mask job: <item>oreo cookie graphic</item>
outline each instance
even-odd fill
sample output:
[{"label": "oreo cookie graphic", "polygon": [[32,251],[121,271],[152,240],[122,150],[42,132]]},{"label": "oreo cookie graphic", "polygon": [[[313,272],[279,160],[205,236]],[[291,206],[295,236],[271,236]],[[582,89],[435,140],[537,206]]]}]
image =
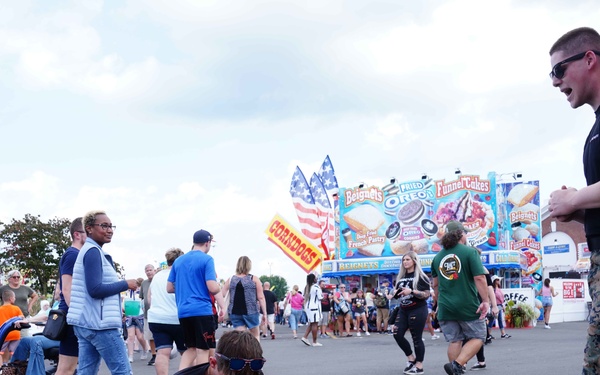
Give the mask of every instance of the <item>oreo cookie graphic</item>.
[{"label": "oreo cookie graphic", "polygon": [[423,231],[424,234],[431,237],[432,236],[436,234],[438,230],[438,227],[436,223],[431,220],[427,219],[423,219],[421,222],[421,227]]},{"label": "oreo cookie graphic", "polygon": [[386,236],[389,240],[393,240],[397,238],[400,232],[401,227],[399,223],[396,221],[397,222],[393,222],[387,229],[386,232]]},{"label": "oreo cookie graphic", "polygon": [[391,195],[386,198],[384,202],[384,209],[385,213],[393,217],[396,213],[400,204],[400,200],[398,196],[396,195]]},{"label": "oreo cookie graphic", "polygon": [[404,224],[409,225],[415,223],[424,213],[425,209],[423,203],[419,200],[413,200],[408,203],[398,211],[398,219]]}]

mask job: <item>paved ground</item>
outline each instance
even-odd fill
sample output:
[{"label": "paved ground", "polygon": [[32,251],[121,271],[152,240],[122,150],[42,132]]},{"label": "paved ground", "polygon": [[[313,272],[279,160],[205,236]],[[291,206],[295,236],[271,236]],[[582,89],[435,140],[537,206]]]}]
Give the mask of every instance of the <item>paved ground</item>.
[{"label": "paved ground", "polygon": [[[374,334],[369,336],[321,340],[323,347],[307,347],[299,339],[294,341],[290,330],[286,327],[277,325],[276,340],[264,340],[262,344],[267,361],[264,368],[265,374],[283,374],[287,375],[324,374],[364,375],[370,373],[381,375],[399,375],[407,360],[391,336]],[[585,339],[587,323],[583,322],[553,324],[551,330],[544,329],[543,325],[528,329],[508,329],[511,339],[499,339],[498,330],[494,330],[494,336],[498,338],[485,347],[488,368],[478,372],[484,375],[491,375],[517,373],[522,374],[581,374],[582,355]],[[424,366],[425,374],[437,374],[444,375],[443,364],[447,362],[446,352],[447,344],[443,339],[432,341],[426,332],[426,352]],[[134,374],[155,374],[154,369],[146,365],[147,361],[136,360],[140,354],[136,354],[133,369]],[[177,371],[178,359],[171,362],[170,375]],[[99,374],[106,375],[110,374],[103,365]],[[220,328],[217,333],[223,333],[226,329]],[[470,361],[469,367],[476,362]]]}]

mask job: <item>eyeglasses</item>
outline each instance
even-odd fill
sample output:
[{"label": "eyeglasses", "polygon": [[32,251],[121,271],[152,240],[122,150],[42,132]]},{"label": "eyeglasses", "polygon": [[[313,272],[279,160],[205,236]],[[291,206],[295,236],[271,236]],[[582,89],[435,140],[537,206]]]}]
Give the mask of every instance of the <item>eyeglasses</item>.
[{"label": "eyeglasses", "polygon": [[244,369],[245,365],[249,365],[252,371],[258,371],[262,369],[266,359],[262,358],[256,359],[229,358],[219,353],[215,353],[215,357],[220,358],[224,360],[229,362],[229,366],[230,370],[238,372]]},{"label": "eyeglasses", "polygon": [[20,279],[22,277],[20,276],[11,276],[10,278],[16,279]]},{"label": "eyeglasses", "polygon": [[[558,79],[562,79],[566,72],[566,67],[562,67],[567,63],[579,60],[583,58],[589,51],[585,51],[570,57],[554,65],[549,75],[552,80],[555,76]],[[600,56],[600,51],[590,50],[595,54]]]},{"label": "eyeglasses", "polygon": [[116,226],[108,224],[103,223],[101,224],[91,224],[94,226],[98,226],[102,228],[103,230],[107,230],[110,229],[114,231],[116,228]]}]

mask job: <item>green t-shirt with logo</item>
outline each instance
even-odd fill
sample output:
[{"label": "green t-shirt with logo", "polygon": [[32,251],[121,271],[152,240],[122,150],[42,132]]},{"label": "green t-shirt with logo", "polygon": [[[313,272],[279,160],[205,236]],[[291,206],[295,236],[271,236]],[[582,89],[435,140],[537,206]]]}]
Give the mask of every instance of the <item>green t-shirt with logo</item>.
[{"label": "green t-shirt with logo", "polygon": [[476,249],[460,244],[453,248],[441,250],[433,259],[431,268],[432,276],[438,280],[438,305],[437,316],[438,320],[457,321],[470,321],[479,319],[480,314],[476,312],[480,304],[478,293],[474,279],[474,276],[485,274],[481,259]]}]

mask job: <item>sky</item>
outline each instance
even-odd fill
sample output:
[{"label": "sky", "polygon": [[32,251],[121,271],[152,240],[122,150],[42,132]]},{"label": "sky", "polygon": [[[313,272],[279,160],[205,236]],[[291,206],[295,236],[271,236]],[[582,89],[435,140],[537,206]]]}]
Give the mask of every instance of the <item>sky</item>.
[{"label": "sky", "polygon": [[1,5],[0,23],[0,222],[22,219],[26,214],[73,219],[91,210],[104,209],[117,228],[112,241],[103,248],[125,267],[126,277],[143,277],[145,264],[163,262],[165,251],[173,246],[188,251],[194,231],[204,228],[218,240],[212,251],[219,279],[233,275],[238,257],[246,254],[253,262],[253,275],[281,275],[291,284],[305,285],[305,273],[266,238],[264,231],[276,212],[298,226],[288,189],[296,165],[310,178],[329,154],[341,187],[354,187],[360,182],[382,186],[393,176],[402,182],[420,178],[424,172],[434,179],[453,179],[455,167],[468,174],[522,172],[524,180],[539,180],[542,201],[562,185],[583,187],[582,144],[595,119],[589,105],[573,111],[562,93],[551,85],[549,50],[554,41],[569,30],[582,26],[597,27],[600,11],[594,1],[388,1],[226,1],[159,0],[106,2],[100,0],[40,1],[22,0]]}]

